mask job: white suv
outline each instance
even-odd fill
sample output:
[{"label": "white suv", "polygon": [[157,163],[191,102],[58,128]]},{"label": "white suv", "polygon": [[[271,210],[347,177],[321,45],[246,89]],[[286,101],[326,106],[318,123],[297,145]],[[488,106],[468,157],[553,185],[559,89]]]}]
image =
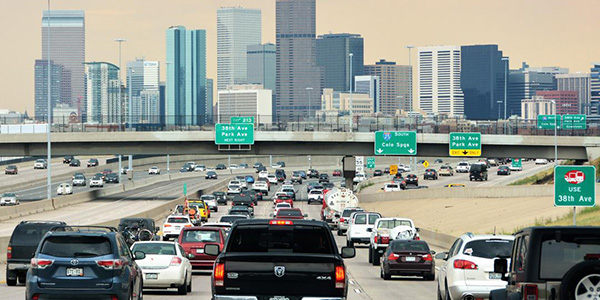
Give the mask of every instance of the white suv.
[{"label": "white suv", "polygon": [[184,215],[178,216],[172,215],[168,217],[163,226],[163,241],[167,241],[171,238],[177,239],[180,233],[184,227],[190,227],[194,226],[189,217],[190,216],[182,216]]},{"label": "white suv", "polygon": [[379,265],[381,256],[386,250],[391,240],[395,239],[390,237],[393,229],[400,227],[408,227],[413,228],[415,232],[418,231],[411,219],[403,218],[380,218],[376,220],[370,234],[370,246],[369,250],[368,261],[374,265]]},{"label": "white suv", "polygon": [[458,173],[468,173],[470,168],[470,164],[468,162],[462,161],[464,162],[460,162],[457,164],[456,171]]},{"label": "white suv", "polygon": [[354,243],[359,243],[368,244],[370,241],[370,235],[376,220],[382,217],[380,213],[374,212],[354,212],[350,217],[348,224],[348,228],[347,232],[346,237],[347,246],[352,247],[354,246]]},{"label": "white suv", "polygon": [[435,258],[444,260],[438,272],[438,299],[446,299],[451,300],[488,298],[491,290],[503,288],[506,286],[506,282],[501,280],[502,273],[494,273],[494,259],[498,257],[510,257],[513,245],[514,237],[505,235],[474,235],[471,233],[466,233],[456,240],[448,252],[439,253]]}]

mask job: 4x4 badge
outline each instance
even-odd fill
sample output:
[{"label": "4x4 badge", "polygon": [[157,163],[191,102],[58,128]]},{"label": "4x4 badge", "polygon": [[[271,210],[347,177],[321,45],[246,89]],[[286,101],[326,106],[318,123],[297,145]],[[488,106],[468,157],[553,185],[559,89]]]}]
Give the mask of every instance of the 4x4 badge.
[{"label": "4x4 badge", "polygon": [[279,277],[283,277],[285,274],[285,267],[283,266],[275,266],[274,268],[274,272],[275,276]]},{"label": "4x4 badge", "polygon": [[71,265],[75,266],[79,264],[79,260],[77,259],[72,259],[70,262]]}]

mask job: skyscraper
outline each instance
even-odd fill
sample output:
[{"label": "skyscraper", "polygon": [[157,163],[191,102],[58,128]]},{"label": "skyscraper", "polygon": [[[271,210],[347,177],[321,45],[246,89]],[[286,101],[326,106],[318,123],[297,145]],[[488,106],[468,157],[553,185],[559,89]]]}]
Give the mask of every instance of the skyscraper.
[{"label": "skyscraper", "polygon": [[504,116],[498,112],[503,112],[503,106],[505,86],[505,78],[506,74],[502,51],[498,51],[498,45],[471,45],[469,46],[461,46],[461,86],[464,96],[464,110],[467,119],[474,120],[495,120]]},{"label": "skyscraper", "polygon": [[[85,55],[85,20],[84,11],[74,10],[52,10],[49,12],[44,10],[42,20],[42,59],[48,60],[48,24],[50,31],[50,59],[57,65],[63,65],[63,72],[69,72],[70,80],[70,96],[66,99],[61,99],[61,102],[72,106],[80,108],[80,113],[86,111],[85,101],[86,97],[84,88],[85,84],[85,71],[84,67]],[[62,91],[66,98],[67,90]]]},{"label": "skyscraper", "polygon": [[261,44],[261,11],[258,9],[249,9],[241,7],[225,7],[217,10],[217,80],[218,90],[225,90],[228,85],[247,84],[247,46]]},{"label": "skyscraper", "polygon": [[556,104],[556,113],[562,115],[575,114],[579,114],[578,97],[577,91],[566,91],[548,90],[543,91],[536,91],[536,96],[540,96],[547,99],[555,100]]},{"label": "skyscraper", "polygon": [[409,111],[412,103],[412,67],[405,65],[398,65],[394,62],[388,61],[382,59],[374,65],[365,65],[364,70],[366,75],[378,76],[380,80],[380,95],[378,111],[384,114],[393,115],[401,111]]},{"label": "skyscraper", "polygon": [[166,121],[166,125],[202,125],[206,123],[211,119],[212,111],[212,103],[208,103],[206,99],[206,34],[205,30],[188,30],[182,26],[173,26],[166,30],[167,42],[166,56],[167,72]]},{"label": "skyscraper", "polygon": [[87,70],[86,75],[86,89],[87,95],[86,99],[87,105],[87,122],[95,124],[119,124],[122,111],[119,96],[120,85],[118,76],[119,68],[113,64],[105,62],[89,62],[85,64]]},{"label": "skyscraper", "polygon": [[[214,104],[214,80],[210,78],[207,78],[206,93],[206,101],[212,105]],[[213,123],[214,121],[214,108],[213,106],[211,114],[211,118],[207,121],[210,123]]]},{"label": "skyscraper", "polygon": [[588,114],[593,115],[600,115],[600,62],[596,62],[591,69],[590,78],[590,104]]},{"label": "skyscraper", "polygon": [[451,117],[459,117],[464,115],[464,97],[461,87],[461,57],[460,46],[436,46],[432,47],[418,47],[418,95],[419,107],[425,112],[430,115],[435,115],[442,114]]},{"label": "skyscraper", "polygon": [[[35,60],[35,70],[34,74],[35,78],[35,115],[37,120],[42,121],[46,120],[47,112],[48,90],[48,60]],[[62,65],[58,65],[50,61],[51,69],[51,107],[52,109],[62,102],[64,100],[70,100],[71,93],[70,84],[70,72],[64,69]]]},{"label": "skyscraper", "polygon": [[320,109],[320,102],[317,97],[312,97],[317,101],[311,101],[310,108],[308,104],[311,93],[317,91],[320,95],[321,87],[320,71],[316,64],[316,0],[276,0],[276,43],[277,47],[276,106],[277,118],[281,121],[297,120],[300,116],[308,116],[309,110],[313,112]]},{"label": "skyscraper", "polygon": [[271,116],[275,116],[276,98],[275,94],[276,88],[276,45],[269,43],[265,44],[255,45],[249,45],[247,48],[247,78],[249,84],[260,84],[266,89],[272,90],[272,102],[271,107],[272,109]]},{"label": "skyscraper", "polygon": [[355,92],[358,94],[367,94],[373,101],[373,112],[379,112],[380,102],[380,79],[378,76],[368,75],[355,76]]},{"label": "skyscraper", "polygon": [[520,115],[521,110],[521,100],[526,99],[530,99],[535,95],[537,91],[557,90],[557,82],[555,76],[558,74],[567,74],[569,69],[556,67],[548,67],[532,68],[524,62],[519,70],[509,70],[508,87],[508,95],[507,116],[516,115]]},{"label": "skyscraper", "polygon": [[156,124],[160,123],[159,75],[159,61],[147,61],[143,59],[138,59],[127,63],[127,81],[128,89],[131,89],[132,99],[128,100],[125,111],[125,115],[129,115],[129,105],[132,105],[132,124],[146,123]]},{"label": "skyscraper", "polygon": [[[364,42],[362,37],[358,34],[340,33],[342,34],[327,34],[319,36],[316,41],[317,53],[317,66],[321,68],[323,85],[323,88],[331,88],[340,92],[350,91],[350,86],[355,76],[364,74]],[[352,76],[350,73],[350,66],[352,60]],[[352,58],[349,56],[352,52]]]},{"label": "skyscraper", "polygon": [[590,73],[571,73],[567,74],[556,74],[557,86],[557,90],[562,91],[578,91],[578,98],[579,114],[588,114],[589,112],[591,91],[590,93]]}]

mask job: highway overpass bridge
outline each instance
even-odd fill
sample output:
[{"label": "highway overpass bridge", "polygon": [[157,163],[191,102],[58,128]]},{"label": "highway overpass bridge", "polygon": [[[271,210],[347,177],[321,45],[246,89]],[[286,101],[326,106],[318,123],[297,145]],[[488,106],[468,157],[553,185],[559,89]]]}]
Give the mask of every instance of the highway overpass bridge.
[{"label": "highway overpass bridge", "polygon": [[[153,155],[210,154],[235,154],[239,153],[261,155],[361,155],[370,156],[374,155],[374,132],[351,133],[347,132],[286,132],[258,131],[254,132],[255,144],[245,150],[224,150],[215,145],[215,131],[162,131],[160,132],[102,132],[52,133],[52,155],[102,155],[125,154]],[[482,157],[515,157],[554,158],[554,136],[488,135],[482,135]],[[0,139],[0,156],[6,157],[15,156],[46,156],[46,134],[1,134]],[[600,137],[588,137],[558,136],[558,159],[590,160],[600,157]],[[418,150],[417,156],[436,157],[449,157],[449,134],[435,134],[419,133],[417,136]]]}]

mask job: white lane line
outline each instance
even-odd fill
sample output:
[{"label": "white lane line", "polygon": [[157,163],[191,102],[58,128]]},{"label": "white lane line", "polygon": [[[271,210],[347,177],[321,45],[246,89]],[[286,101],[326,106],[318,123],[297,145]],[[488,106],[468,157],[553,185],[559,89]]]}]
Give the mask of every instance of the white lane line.
[{"label": "white lane line", "polygon": [[352,280],[349,280],[349,282],[352,286],[353,285],[356,283]]},{"label": "white lane line", "polygon": [[354,289],[355,293],[360,294],[362,293],[360,289]]}]

